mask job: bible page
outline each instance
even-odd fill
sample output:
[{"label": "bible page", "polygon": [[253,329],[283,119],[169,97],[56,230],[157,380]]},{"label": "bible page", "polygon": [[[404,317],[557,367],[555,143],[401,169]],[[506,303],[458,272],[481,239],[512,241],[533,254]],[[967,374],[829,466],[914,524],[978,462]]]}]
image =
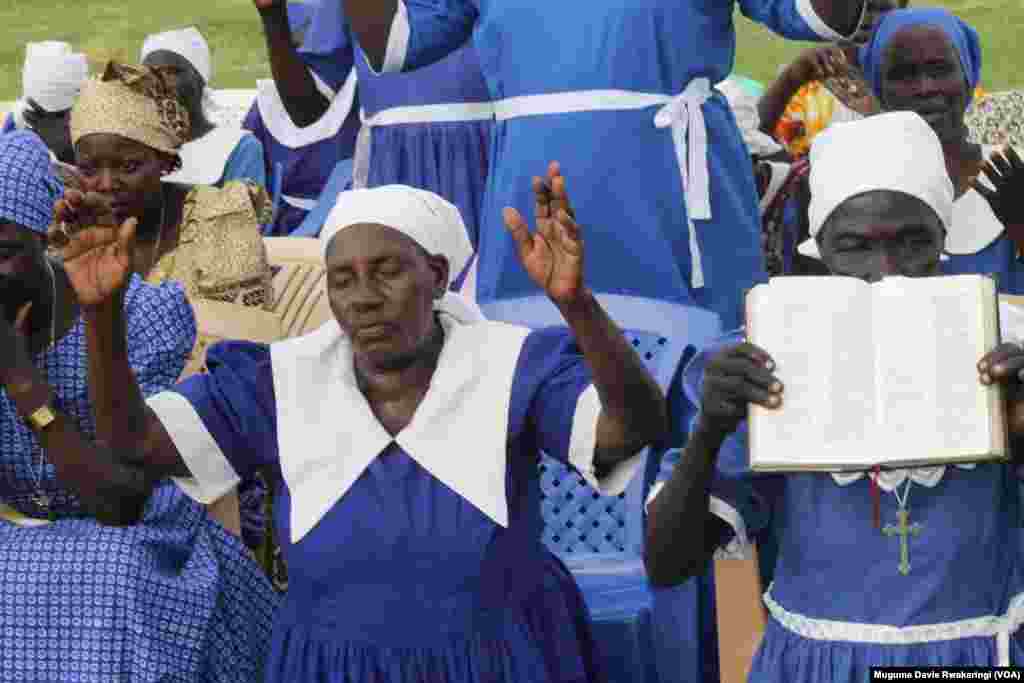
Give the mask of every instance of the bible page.
[{"label": "bible page", "polygon": [[976,363],[997,344],[995,283],[991,278],[973,275],[920,278],[889,278],[875,285],[876,370],[879,395],[876,403],[879,434],[885,436],[876,457],[880,464],[922,464],[989,459],[999,447],[993,410],[1000,410],[998,388],[981,385]]},{"label": "bible page", "polygon": [[874,429],[874,367],[870,285],[852,277],[783,277],[753,288],[747,299],[748,339],[769,353],[776,362],[775,373],[784,385],[782,407],[776,410],[751,405],[749,426],[751,468],[768,471],[857,468],[865,446]]}]

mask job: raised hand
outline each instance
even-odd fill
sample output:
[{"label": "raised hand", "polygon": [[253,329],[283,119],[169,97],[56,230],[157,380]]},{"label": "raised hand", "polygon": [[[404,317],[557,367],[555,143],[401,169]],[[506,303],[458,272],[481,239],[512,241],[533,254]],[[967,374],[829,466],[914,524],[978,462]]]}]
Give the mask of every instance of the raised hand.
[{"label": "raised hand", "polygon": [[783,384],[771,373],[775,368],[774,362],[767,352],[750,343],[741,343],[724,349],[710,359],[705,370],[701,403],[701,428],[707,432],[723,436],[733,433],[747,416],[749,404],[754,403],[767,408],[779,408],[782,403]]},{"label": "raised hand", "polygon": [[514,208],[505,208],[504,213],[505,224],[516,243],[520,260],[533,281],[542,288],[556,304],[571,303],[586,292],[583,285],[583,243],[566,188],[566,183],[557,162],[551,162],[546,178],[534,177],[536,231],[532,232],[523,217]]},{"label": "raised hand", "polygon": [[70,189],[55,207],[56,221],[49,234],[50,244],[59,249],[70,281],[82,306],[92,307],[104,304],[125,287],[133,271],[134,241],[138,219],[131,217],[119,225],[111,216],[108,200],[95,193],[84,194]]},{"label": "raised hand", "polygon": [[833,46],[819,46],[804,50],[798,57],[787,69],[787,74],[794,84],[802,85],[814,81],[822,81],[843,74],[847,67],[845,54],[840,48]]},{"label": "raised hand", "polygon": [[987,200],[996,216],[1010,232],[1019,237],[1024,231],[1024,163],[1012,147],[1007,146],[1000,150],[995,151],[982,166],[981,171],[991,184],[991,188],[982,183],[980,175],[973,183],[973,188]]}]

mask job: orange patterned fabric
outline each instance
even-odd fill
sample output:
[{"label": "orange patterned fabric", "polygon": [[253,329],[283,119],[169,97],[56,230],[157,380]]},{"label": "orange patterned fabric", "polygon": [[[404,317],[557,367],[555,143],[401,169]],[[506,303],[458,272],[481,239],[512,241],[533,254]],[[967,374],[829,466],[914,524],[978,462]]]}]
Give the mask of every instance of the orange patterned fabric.
[{"label": "orange patterned fabric", "polygon": [[[849,122],[861,118],[871,110],[870,106],[858,107],[862,111],[858,111],[844,104],[822,81],[812,81],[800,88],[790,101],[773,132],[775,137],[793,157],[801,157],[807,154],[815,136],[834,122]],[[985,96],[983,89],[979,87],[975,92],[975,101]]]}]

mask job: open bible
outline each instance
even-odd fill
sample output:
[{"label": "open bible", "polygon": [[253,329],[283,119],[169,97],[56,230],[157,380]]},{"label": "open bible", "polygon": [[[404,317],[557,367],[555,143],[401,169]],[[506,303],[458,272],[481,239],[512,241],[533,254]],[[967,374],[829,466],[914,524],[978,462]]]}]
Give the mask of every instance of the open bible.
[{"label": "open bible", "polygon": [[776,363],[775,373],[784,386],[782,406],[776,410],[751,405],[749,419],[750,468],[762,471],[853,470],[1003,459],[1008,457],[1006,418],[1001,388],[980,383],[977,362],[1000,343],[996,282],[988,276],[967,275],[921,278],[890,277],[874,284],[847,277],[782,277],[752,288],[746,299],[747,339],[771,354]]}]

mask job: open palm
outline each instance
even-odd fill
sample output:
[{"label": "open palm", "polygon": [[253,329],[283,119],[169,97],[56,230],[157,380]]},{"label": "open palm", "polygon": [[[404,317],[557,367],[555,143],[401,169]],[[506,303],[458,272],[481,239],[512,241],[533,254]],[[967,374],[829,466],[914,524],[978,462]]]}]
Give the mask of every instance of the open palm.
[{"label": "open palm", "polygon": [[[57,244],[64,262],[64,267],[80,303],[85,306],[94,306],[103,304],[126,285],[133,271],[133,255],[137,219],[129,218],[120,225],[96,225],[75,230],[69,233],[64,231],[64,222],[60,220],[50,234],[51,243]],[[67,205],[59,203],[57,209],[58,217],[71,212]]]},{"label": "open palm", "polygon": [[532,280],[543,289],[555,303],[570,303],[583,292],[583,244],[566,189],[566,184],[557,162],[551,162],[546,178],[534,177],[533,188],[536,198],[535,209],[536,231],[532,233],[529,226],[516,209],[506,208],[504,214],[505,224],[516,243],[520,260]]}]

